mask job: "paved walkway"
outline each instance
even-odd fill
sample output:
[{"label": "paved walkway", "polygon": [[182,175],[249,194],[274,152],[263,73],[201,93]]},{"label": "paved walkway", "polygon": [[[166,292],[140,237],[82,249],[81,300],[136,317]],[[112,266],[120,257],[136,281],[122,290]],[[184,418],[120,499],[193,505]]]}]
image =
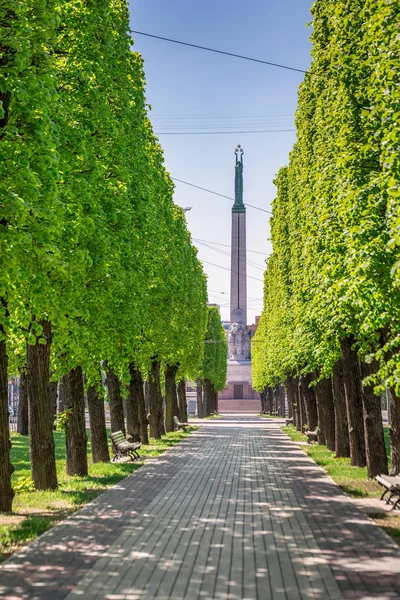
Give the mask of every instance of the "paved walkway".
[{"label": "paved walkway", "polygon": [[114,600],[199,600],[203,599],[234,600],[300,600],[379,599],[400,598],[400,549],[355,506],[339,489],[273,422],[246,418],[209,422],[199,431],[105,493],[94,502],[51,530],[3,564],[0,570],[0,597],[10,599],[91,600],[95,598]]}]

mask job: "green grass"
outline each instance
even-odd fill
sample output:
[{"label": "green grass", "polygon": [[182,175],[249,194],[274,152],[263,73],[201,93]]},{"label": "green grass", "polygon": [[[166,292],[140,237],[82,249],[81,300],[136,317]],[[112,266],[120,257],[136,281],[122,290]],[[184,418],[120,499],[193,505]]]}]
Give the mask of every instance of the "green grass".
[{"label": "green grass", "polygon": [[[367,467],[351,467],[349,458],[336,458],[335,453],[327,449],[325,445],[313,444],[301,447],[315,462],[326,470],[326,471],[343,490],[351,497],[380,497],[382,489],[375,480],[368,479]],[[307,441],[307,437],[298,431],[292,424],[286,427],[282,427],[283,431],[294,441]],[[389,432],[387,427],[385,427],[385,441],[389,449]]]},{"label": "green grass", "polygon": [[278,415],[270,415],[262,413],[258,413],[257,416],[259,417],[273,419],[284,419],[286,418]]},{"label": "green grass", "polygon": [[[335,453],[328,450],[325,445],[312,444],[300,446],[318,465],[322,467],[343,490],[352,498],[380,497],[382,490],[381,486],[374,480],[368,478],[367,467],[351,467],[349,458],[336,458]],[[382,514],[372,516],[377,523],[381,527],[400,544],[400,516],[397,514],[382,513]],[[281,429],[295,442],[303,442],[307,441],[307,437],[303,434],[297,431],[292,424]],[[389,456],[390,441],[389,438],[389,430],[387,426],[384,429],[386,447]]]},{"label": "green grass", "polygon": [[400,516],[389,513],[378,513],[371,516],[379,526],[383,529],[400,545]]},{"label": "green grass", "polygon": [[[127,463],[91,463],[90,438],[88,442],[89,475],[85,477],[68,477],[65,472],[65,438],[63,432],[55,432],[57,474],[59,486],[56,491],[35,491],[31,478],[28,437],[12,434],[11,438],[12,442],[11,459],[15,469],[11,480],[16,494],[14,499],[12,515],[0,514],[0,562],[22,546],[50,528],[53,524],[72,513],[84,504],[92,500],[107,489],[142,466],[143,462]],[[149,445],[142,446],[140,450],[141,458],[157,456],[189,435],[197,428],[190,426],[186,432],[181,431],[169,433],[160,440],[151,440]]]}]

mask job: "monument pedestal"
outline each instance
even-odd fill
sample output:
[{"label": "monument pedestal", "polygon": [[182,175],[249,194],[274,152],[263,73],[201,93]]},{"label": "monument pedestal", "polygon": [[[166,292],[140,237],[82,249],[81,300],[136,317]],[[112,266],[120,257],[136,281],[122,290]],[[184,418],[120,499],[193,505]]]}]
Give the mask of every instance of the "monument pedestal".
[{"label": "monument pedestal", "polygon": [[252,368],[250,360],[228,360],[227,373],[227,385],[223,391],[219,393],[219,400],[236,400],[240,401],[251,400],[259,400],[260,396],[258,391],[252,389]]}]

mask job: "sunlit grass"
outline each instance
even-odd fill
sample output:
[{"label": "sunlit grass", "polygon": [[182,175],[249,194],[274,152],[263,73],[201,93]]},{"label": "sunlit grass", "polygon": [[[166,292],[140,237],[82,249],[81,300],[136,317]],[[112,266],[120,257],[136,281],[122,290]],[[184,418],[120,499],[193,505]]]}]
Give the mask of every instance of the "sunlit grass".
[{"label": "sunlit grass", "polygon": [[257,416],[259,417],[271,419],[284,419],[286,418],[278,415],[271,415],[262,413],[258,413]]},{"label": "sunlit grass", "polygon": [[[56,522],[72,513],[84,504],[92,500],[107,489],[142,466],[142,461],[130,463],[91,463],[90,438],[88,442],[89,475],[85,477],[68,477],[65,472],[65,437],[63,432],[54,432],[56,447],[56,462],[59,487],[54,491],[34,491],[32,482],[29,455],[29,438],[13,433],[11,437],[12,442],[11,459],[15,469],[11,480],[16,494],[14,499],[12,515],[0,514],[0,561],[48,529]],[[142,460],[148,457],[156,457],[189,435],[197,428],[189,427],[186,432],[180,431],[169,433],[160,440],[151,439],[149,445],[142,446],[139,452]]]}]

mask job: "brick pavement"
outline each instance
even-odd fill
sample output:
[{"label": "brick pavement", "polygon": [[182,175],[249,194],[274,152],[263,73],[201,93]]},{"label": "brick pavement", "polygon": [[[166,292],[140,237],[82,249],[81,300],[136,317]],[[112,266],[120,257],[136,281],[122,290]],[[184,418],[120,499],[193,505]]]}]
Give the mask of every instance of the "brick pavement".
[{"label": "brick pavement", "polygon": [[338,488],[273,422],[244,418],[208,422],[202,429],[101,496],[95,501],[44,535],[0,567],[0,597],[42,599],[177,600],[181,599],[252,600],[298,600],[381,599],[400,598],[400,549],[342,493]]}]

